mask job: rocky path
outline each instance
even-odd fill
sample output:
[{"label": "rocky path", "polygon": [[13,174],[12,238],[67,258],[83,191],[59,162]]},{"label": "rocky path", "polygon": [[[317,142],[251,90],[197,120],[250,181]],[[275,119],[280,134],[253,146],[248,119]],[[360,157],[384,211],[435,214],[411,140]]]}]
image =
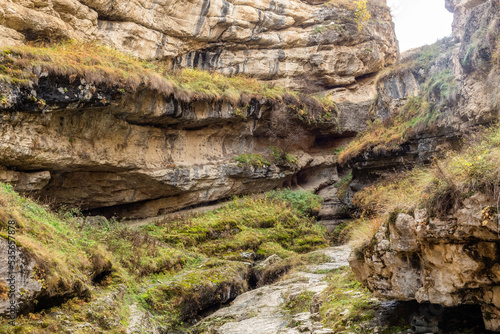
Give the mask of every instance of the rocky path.
[{"label": "rocky path", "polygon": [[[351,249],[346,245],[319,250],[330,257],[330,261],[322,264],[305,266],[302,270],[289,275],[282,281],[250,291],[239,296],[227,307],[220,309],[205,319],[196,326],[201,332],[208,333],[241,334],[288,334],[303,333],[320,334],[333,333],[332,329],[324,328],[319,321],[319,305],[317,301],[321,292],[326,288],[327,284],[324,280],[328,271],[348,265],[347,260]],[[311,306],[309,312],[291,315],[284,308],[288,300],[305,293],[313,294]]]}]

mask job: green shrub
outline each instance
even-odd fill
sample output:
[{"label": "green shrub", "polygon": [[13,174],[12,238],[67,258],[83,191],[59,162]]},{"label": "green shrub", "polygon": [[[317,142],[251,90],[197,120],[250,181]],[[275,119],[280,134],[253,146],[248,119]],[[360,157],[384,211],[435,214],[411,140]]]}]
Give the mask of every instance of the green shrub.
[{"label": "green shrub", "polygon": [[294,156],[288,153],[283,149],[279,147],[275,146],[270,146],[271,153],[273,157],[276,164],[276,165],[285,166],[290,166],[288,167],[296,166],[298,163],[298,159]]},{"label": "green shrub", "polygon": [[271,164],[265,160],[262,156],[261,154],[243,154],[233,158],[239,163],[240,167],[242,165],[246,165],[253,166],[254,168],[265,167],[263,166],[268,166]]},{"label": "green shrub", "polygon": [[332,149],[332,152],[337,156],[338,156],[345,150],[346,146],[347,145],[342,145],[342,146],[335,148]]},{"label": "green shrub", "polygon": [[273,200],[279,200],[284,202],[290,205],[304,215],[314,215],[318,213],[321,208],[321,204],[323,200],[320,196],[314,194],[308,191],[298,190],[293,191],[287,188],[286,189],[276,190],[271,191],[267,194],[267,198]]}]

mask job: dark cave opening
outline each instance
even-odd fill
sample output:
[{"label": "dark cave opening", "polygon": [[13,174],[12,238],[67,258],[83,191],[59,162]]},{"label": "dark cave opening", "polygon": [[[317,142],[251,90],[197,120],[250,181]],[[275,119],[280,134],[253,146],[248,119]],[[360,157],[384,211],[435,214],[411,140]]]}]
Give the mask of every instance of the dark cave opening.
[{"label": "dark cave opening", "polygon": [[[428,333],[451,334],[461,334],[466,333],[479,334],[496,333],[485,329],[480,305],[462,305],[454,307],[445,307],[437,304],[423,303],[418,303],[415,301],[408,301],[404,302],[396,301],[383,301],[376,313],[375,318],[378,326],[383,326],[392,327],[397,326],[412,330],[410,333]],[[432,330],[433,326],[435,330]]]}]

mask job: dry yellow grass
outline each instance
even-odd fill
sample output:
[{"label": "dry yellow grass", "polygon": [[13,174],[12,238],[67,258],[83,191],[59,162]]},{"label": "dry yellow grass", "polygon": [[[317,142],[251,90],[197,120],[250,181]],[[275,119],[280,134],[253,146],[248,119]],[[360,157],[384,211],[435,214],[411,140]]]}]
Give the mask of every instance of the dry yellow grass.
[{"label": "dry yellow grass", "polygon": [[417,96],[409,99],[405,106],[401,110],[399,114],[383,122],[378,120],[370,124],[368,128],[357,136],[339,155],[339,163],[344,164],[359,155],[363,152],[368,150],[372,150],[376,153],[384,153],[398,148],[401,144],[405,142],[413,132],[414,127],[421,123],[427,122],[430,116],[428,103],[422,98]]},{"label": "dry yellow grass", "polygon": [[81,42],[72,40],[48,46],[36,46],[32,45],[0,48],[0,81],[26,86],[37,83],[41,75],[48,74],[67,77],[71,81],[83,78],[87,82],[92,84],[118,88],[128,92],[134,92],[142,86],[167,96],[173,94],[177,99],[187,102],[200,99],[211,100],[226,100],[235,105],[246,106],[252,98],[265,99],[274,103],[286,103],[292,105],[296,105],[298,110],[313,109],[319,106],[327,116],[332,114],[335,108],[333,102],[329,99],[306,95],[277,86],[261,82],[255,79],[239,75],[229,77],[218,73],[203,71],[195,69],[185,69],[173,71],[160,62],[146,62],[125,54],[96,42]]},{"label": "dry yellow grass", "polygon": [[500,124],[477,133],[469,138],[469,143],[459,152],[451,152],[441,160],[435,160],[431,166],[414,167],[414,169],[393,174],[366,188],[354,195],[353,201],[362,212],[362,218],[358,220],[351,234],[351,239],[357,247],[370,240],[381,225],[387,221],[391,216],[400,212],[412,213],[416,208],[426,208],[431,215],[446,215],[447,211],[460,204],[461,200],[477,192],[481,192],[494,199],[500,198]]}]

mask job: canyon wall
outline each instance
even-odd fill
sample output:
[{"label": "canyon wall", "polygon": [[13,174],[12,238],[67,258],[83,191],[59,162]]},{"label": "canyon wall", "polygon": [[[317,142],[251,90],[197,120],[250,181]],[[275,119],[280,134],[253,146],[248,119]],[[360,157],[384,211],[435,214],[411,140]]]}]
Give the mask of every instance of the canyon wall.
[{"label": "canyon wall", "polygon": [[498,15],[498,1],[462,1],[454,7],[447,1],[447,9],[455,9],[454,24],[454,35],[429,46],[410,50],[402,54],[398,63],[379,75],[376,85],[377,95],[373,110],[373,119],[384,123],[401,115],[409,121],[411,117],[403,116],[411,108],[410,104],[425,100],[426,104],[416,109],[426,110],[415,116],[412,127],[405,135],[405,138],[391,147],[380,145],[370,145],[344,162],[353,168],[353,173],[361,178],[371,174],[378,175],[388,169],[401,167],[403,162],[410,166],[416,163],[427,163],[444,152],[460,146],[460,138],[479,126],[489,124],[497,119],[500,106],[499,73],[494,56],[498,43],[498,30],[500,26]]},{"label": "canyon wall", "polygon": [[382,225],[369,245],[354,252],[349,261],[357,277],[381,298],[406,301],[415,300],[422,304],[428,302],[449,307],[467,304],[481,305],[486,329],[500,332],[500,291],[497,286],[500,281],[499,260],[499,231],[498,217],[491,212],[496,206],[495,201],[482,194],[478,193],[464,200],[463,205],[446,218],[431,217],[427,209],[417,210],[412,214],[400,213],[392,220]]},{"label": "canyon wall", "polygon": [[[92,213],[134,218],[153,216],[242,194],[264,191],[283,185],[295,186],[310,182],[309,188],[316,190],[337,180],[336,157],[332,149],[364,128],[375,92],[374,77],[383,67],[395,61],[398,50],[389,10],[383,1],[369,1],[370,20],[360,31],[354,19],[355,6],[349,2],[301,1],[140,1],[118,2],[83,0],[14,1],[0,0],[0,38],[3,45],[50,42],[67,39],[94,40],[146,60],[154,60],[173,70],[182,67],[195,67],[230,74],[242,73],[260,79],[305,91],[328,90],[329,98],[336,102],[336,113],[331,113],[329,119],[312,123],[291,110],[287,102],[258,96],[242,107],[226,100],[199,97],[180,99],[173,95],[162,95],[144,84],[135,92],[125,92],[117,86],[89,83],[82,76],[72,77],[38,69],[39,79],[28,87],[1,81],[0,86],[1,103],[0,142],[0,181],[14,183],[16,190],[60,204],[80,207]],[[286,119],[289,128],[280,140],[300,143],[289,148],[298,163],[255,167],[236,162],[234,158],[242,154],[258,153],[270,157],[269,146],[276,145],[277,119]]]},{"label": "canyon wall", "polygon": [[[283,184],[301,169],[317,167],[334,168],[336,159],[332,151],[329,155],[300,153],[297,164],[254,167],[239,163],[233,159],[243,153],[268,153],[268,147],[276,142],[266,134],[272,131],[271,116],[272,103],[255,101],[239,115],[229,102],[202,101],[187,103],[163,96],[147,90],[128,95],[115,90],[76,83],[70,84],[62,78],[48,78],[46,82],[40,81],[37,91],[37,97],[44,100],[49,111],[41,112],[36,102],[21,102],[26,92],[12,88],[9,97],[13,102],[12,110],[3,111],[2,125],[1,162],[7,169],[0,173],[3,180],[14,184],[16,190],[50,198],[58,203],[81,207],[86,210],[106,207],[105,213],[133,218],[158,215],[184,207],[230,197],[234,195],[269,190]],[[312,125],[307,133],[304,129],[302,135],[306,145],[314,146],[316,128]],[[324,135],[336,133],[337,126],[333,120],[319,125],[326,128]],[[307,127],[296,119],[290,123],[292,127]],[[273,112],[291,117],[284,108]],[[16,111],[21,106],[26,110]],[[103,105],[102,99],[109,101]]]},{"label": "canyon wall", "polygon": [[[500,108],[500,68],[498,60],[500,21],[500,1],[446,1],[447,8],[455,13],[452,37],[426,47],[403,54],[400,62],[380,76],[377,84],[378,98],[374,111],[377,118],[389,124],[410,124],[409,129],[397,145],[372,145],[350,158],[348,163],[354,168],[355,181],[352,186],[359,188],[371,183],[374,179],[395,169],[406,169],[436,161],[447,153],[462,146],[465,137],[498,120]],[[472,194],[461,194],[461,199],[450,208],[448,215],[437,216],[432,208],[417,208],[410,212],[386,212],[386,219],[371,240],[353,252],[349,263],[359,279],[380,297],[401,300],[415,300],[449,306],[472,304],[481,305],[486,329],[500,332],[500,306],[497,286],[500,278],[498,271],[498,248],[500,240],[498,230],[497,199],[479,191]],[[405,113],[411,112],[411,103],[426,106],[428,114],[416,114],[414,118],[405,118]],[[399,117],[400,123],[390,123]],[[435,206],[448,204],[435,202]]]},{"label": "canyon wall", "polygon": [[197,67],[219,71],[226,74],[242,73],[287,86],[306,89],[341,86],[355,83],[357,78],[374,73],[396,60],[397,45],[389,10],[384,1],[376,0],[369,1],[369,10],[372,18],[360,32],[354,19],[355,5],[348,1],[340,0],[331,1],[269,0],[260,1],[220,0],[215,1],[203,0],[130,1],[79,0],[15,1],[1,0],[0,5],[0,41],[4,44],[20,44],[33,40],[96,39],[117,49],[144,59],[165,59],[176,67]]},{"label": "canyon wall", "polygon": [[[170,71],[192,67],[230,75],[245,74],[270,83],[307,92],[321,92],[337,104],[321,121],[303,116],[301,101],[255,96],[242,105],[226,99],[200,97],[180,98],[174,94],[161,94],[143,82],[136,91],[126,91],[118,85],[91,83],[82,76],[62,75],[34,67],[38,79],[28,85],[0,80],[0,181],[12,183],[16,191],[72,207],[77,205],[90,213],[133,218],[149,217],[242,194],[255,193],[286,185],[314,190],[327,199],[325,219],[335,219],[339,216],[335,182],[339,180],[337,156],[334,150],[364,129],[371,118],[383,123],[399,115],[413,98],[423,98],[430,106],[430,112],[397,146],[369,146],[345,162],[353,169],[354,181],[346,192],[348,197],[382,173],[431,161],[450,149],[460,147],[462,136],[498,119],[500,75],[493,56],[500,39],[499,0],[446,0],[446,7],[455,13],[453,36],[432,46],[408,52],[391,69],[383,69],[396,61],[399,51],[386,1],[368,1],[371,18],[360,31],[354,17],[356,7],[349,1],[298,0],[284,1],[209,0],[121,1],[83,0],[10,1],[0,0],[0,45],[9,46],[54,42],[70,39],[95,40],[144,60],[159,62]],[[382,225],[372,241],[353,253],[350,263],[359,278],[380,297],[436,303],[446,305],[481,304],[488,329],[500,330],[498,226],[484,216],[496,203],[478,192],[447,217],[437,218],[422,210],[398,214]],[[269,147],[282,143],[296,159],[253,165],[234,160],[243,154],[260,154],[266,159],[273,158]],[[7,53],[2,51],[1,63],[7,60]]]}]

